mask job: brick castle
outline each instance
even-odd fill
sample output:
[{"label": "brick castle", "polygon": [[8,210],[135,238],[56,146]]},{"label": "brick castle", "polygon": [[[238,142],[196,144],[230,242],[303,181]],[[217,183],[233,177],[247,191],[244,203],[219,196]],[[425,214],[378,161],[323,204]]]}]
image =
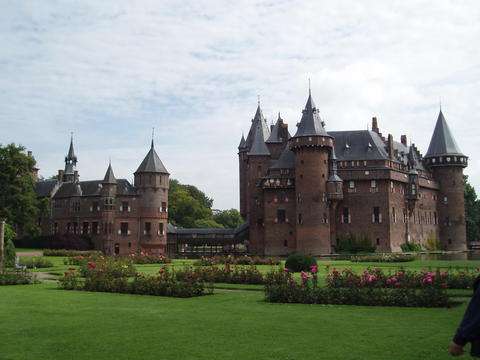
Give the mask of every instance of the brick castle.
[{"label": "brick castle", "polygon": [[125,179],[116,179],[110,163],[102,180],[80,181],[76,168],[77,162],[72,139],[65,161],[64,171],[59,169],[57,179],[42,180],[36,181],[36,192],[39,197],[49,198],[51,203],[50,215],[40,219],[42,234],[87,235],[92,239],[96,249],[102,250],[107,254],[127,254],[138,251],[147,251],[154,254],[165,254],[167,243],[167,235],[169,174],[155,150],[153,139],[149,151],[134,174],[134,185]]},{"label": "brick castle", "polygon": [[406,136],[402,134],[400,142],[394,141],[392,135],[382,136],[376,118],[372,119],[371,130],[343,131],[327,131],[310,93],[294,136],[290,136],[287,124],[279,117],[275,124],[268,127],[259,104],[246,140],[243,135],[239,146],[240,212],[249,225],[249,252],[265,255],[285,255],[294,251],[317,255],[334,253],[339,239],[350,234],[364,234],[380,252],[400,251],[401,244],[409,242],[419,243],[440,242],[442,248],[448,250],[466,250],[466,236],[463,169],[467,166],[468,159],[460,150],[440,110],[427,153],[423,157],[414,144],[408,144]]}]

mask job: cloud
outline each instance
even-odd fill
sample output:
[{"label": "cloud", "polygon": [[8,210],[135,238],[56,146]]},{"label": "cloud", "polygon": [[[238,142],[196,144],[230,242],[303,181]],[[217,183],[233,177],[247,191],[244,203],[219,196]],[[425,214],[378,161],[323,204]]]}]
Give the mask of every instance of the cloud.
[{"label": "cloud", "polygon": [[471,159],[466,171],[476,187],[480,187],[480,161],[474,152],[479,131],[480,55],[477,44],[480,37],[480,7],[476,1],[455,2],[451,1],[336,1],[181,1],[86,1],[74,3],[51,1],[36,3],[3,2],[0,14],[0,107],[0,143],[18,142],[33,150],[43,175],[49,176],[62,166],[70,131],[74,131],[81,178],[102,178],[111,156],[116,175],[129,179],[148,150],[151,127],[155,126],[157,151],[173,177],[198,186],[215,199],[215,208],[238,207],[238,171],[236,150],[242,131],[247,132],[256,107],[256,96],[260,94],[264,112],[271,121],[280,110],[293,132],[306,98],[308,77],[312,78],[312,93],[329,130],[365,129],[372,116],[378,116],[381,130],[398,138],[404,133],[424,151],[428,147],[441,99],[445,115],[461,148]]}]

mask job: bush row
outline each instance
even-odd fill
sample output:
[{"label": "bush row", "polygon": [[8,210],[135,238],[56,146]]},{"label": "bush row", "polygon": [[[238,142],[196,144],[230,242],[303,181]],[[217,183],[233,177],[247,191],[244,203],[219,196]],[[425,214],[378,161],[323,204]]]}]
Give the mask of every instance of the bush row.
[{"label": "bush row", "polygon": [[383,254],[361,255],[351,256],[349,261],[356,262],[383,262],[387,263],[402,262],[409,262],[415,260],[415,256],[411,254],[391,253],[381,253]]},{"label": "bush row", "polygon": [[199,266],[208,266],[225,264],[240,265],[280,265],[280,259],[272,257],[248,256],[233,256],[230,255],[226,256],[220,256],[206,257],[202,257],[193,264]]},{"label": "bush row", "polygon": [[315,304],[356,305],[373,306],[427,307],[449,307],[451,303],[447,295],[445,290],[431,286],[424,287],[420,289],[404,288],[380,288],[358,287],[344,287],[340,288],[330,287],[318,287],[316,272],[311,274],[303,272],[301,275],[302,279],[300,283],[296,282],[290,272],[275,271],[275,270],[266,275],[265,297],[267,302]]},{"label": "bush row", "polygon": [[244,284],[264,284],[264,275],[253,265],[244,266],[238,265],[231,266],[230,264],[225,264],[225,266],[205,266],[190,268],[192,267],[187,267],[182,270],[177,270],[177,275],[181,278],[193,274],[206,282],[217,283]]},{"label": "bush row", "polygon": [[53,266],[53,263],[49,260],[44,257],[20,257],[19,260],[19,265],[28,269],[39,268],[48,268]]},{"label": "bush row", "polygon": [[56,249],[43,249],[43,255],[45,256],[60,257],[68,257],[83,256],[100,255],[101,253],[100,251],[92,250],[78,250]]},{"label": "bush row", "polygon": [[440,289],[468,289],[472,288],[474,280],[480,275],[478,271],[467,270],[429,271],[411,271],[401,270],[393,272],[386,272],[381,269],[376,268],[374,269],[366,269],[361,273],[355,273],[352,269],[347,269],[340,271],[333,269],[328,272],[326,280],[328,287],[333,288],[408,288],[415,289],[428,287],[432,287]]},{"label": "bush row", "polygon": [[18,285],[31,284],[36,281],[34,276],[29,272],[25,270],[8,270],[10,271],[0,272],[0,285]]}]

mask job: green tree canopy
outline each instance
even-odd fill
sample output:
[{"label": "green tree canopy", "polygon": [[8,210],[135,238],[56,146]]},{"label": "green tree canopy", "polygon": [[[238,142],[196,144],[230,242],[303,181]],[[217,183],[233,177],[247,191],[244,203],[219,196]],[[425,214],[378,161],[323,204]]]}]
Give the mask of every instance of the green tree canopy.
[{"label": "green tree canopy", "polygon": [[238,210],[236,209],[227,209],[229,210],[224,210],[217,213],[213,216],[213,219],[219,224],[223,225],[223,227],[228,228],[236,228],[242,224],[244,222]]},{"label": "green tree canopy", "polygon": [[26,155],[24,147],[13,144],[4,146],[0,145],[0,217],[4,218],[17,229],[22,233],[34,235],[38,233],[37,219],[38,209],[37,198],[34,189],[34,182],[33,172],[35,165],[35,161],[33,157]]},{"label": "green tree canopy", "polygon": [[466,221],[467,241],[480,241],[480,201],[478,200],[476,192],[472,185],[468,181],[468,176],[464,176],[465,186],[465,209]]}]

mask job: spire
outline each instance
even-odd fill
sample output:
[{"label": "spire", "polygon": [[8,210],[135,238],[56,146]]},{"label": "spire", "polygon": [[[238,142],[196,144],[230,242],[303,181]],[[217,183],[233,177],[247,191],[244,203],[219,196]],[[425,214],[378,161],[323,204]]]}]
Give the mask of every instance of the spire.
[{"label": "spire", "polygon": [[239,150],[242,150],[246,148],[246,142],[243,132],[242,135],[240,143],[238,147]]},{"label": "spire", "polygon": [[450,130],[441,109],[440,109],[435,127],[428,150],[425,157],[432,157],[444,155],[463,155],[458,146]]},{"label": "spire", "polygon": [[302,112],[302,117],[300,122],[297,126],[297,131],[294,137],[307,136],[328,136],[328,135],[324,128],[324,125],[319,115],[319,112],[314,102],[311,94],[311,90],[309,88],[309,95],[304,109]]},{"label": "spire", "polygon": [[334,147],[333,147],[331,151],[330,162],[330,175],[328,181],[329,182],[342,182],[343,180],[338,176],[337,171],[337,159]]},{"label": "spire", "polygon": [[152,128],[152,133],[151,146],[152,150],[154,147],[154,132],[155,128],[153,126]]},{"label": "spire", "polygon": [[283,124],[283,119],[281,119],[280,114],[279,112],[278,117],[278,118],[275,124],[272,126],[270,135],[266,141],[266,143],[280,143],[284,140],[281,137],[280,129]]},{"label": "spire", "polygon": [[153,137],[152,139],[151,148],[138,168],[135,173],[140,173],[144,172],[151,173],[158,173],[169,174],[159,157],[154,148]]},{"label": "spire", "polygon": [[71,139],[69,148],[68,153],[66,159],[66,160],[70,160],[75,162],[77,161],[77,157],[75,155],[73,143],[73,132],[71,132]]},{"label": "spire", "polygon": [[106,173],[104,177],[103,183],[110,184],[116,184],[116,179],[114,175],[113,170],[111,165],[111,161],[110,160]]},{"label": "spire", "polygon": [[261,128],[262,127],[261,123],[258,123],[254,133],[254,136],[251,147],[248,153],[248,155],[268,156],[271,154],[270,153],[265,143],[265,139]]},{"label": "spire", "polygon": [[246,139],[246,147],[249,151],[251,149],[257,130],[259,130],[264,141],[269,137],[270,133],[266,120],[263,115],[261,108],[260,103],[258,103],[256,112],[254,117],[252,120],[252,124]]}]

